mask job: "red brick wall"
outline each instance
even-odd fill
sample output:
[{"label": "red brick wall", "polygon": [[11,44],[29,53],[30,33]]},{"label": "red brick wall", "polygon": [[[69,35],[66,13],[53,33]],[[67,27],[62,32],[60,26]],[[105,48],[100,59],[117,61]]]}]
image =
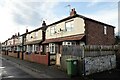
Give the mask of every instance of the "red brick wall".
[{"label": "red brick wall", "polygon": [[5,51],[2,51],[2,55],[5,55]]},{"label": "red brick wall", "polygon": [[10,52],[9,52],[8,51],[8,56],[16,57],[17,59],[18,53]]},{"label": "red brick wall", "polygon": [[21,60],[22,58],[22,53],[21,51],[19,55],[21,56],[19,56]]},{"label": "red brick wall", "polygon": [[25,60],[38,63],[42,64],[49,65],[49,54],[47,52],[46,55],[37,54],[31,53],[33,54],[28,54],[24,53],[24,60]]},{"label": "red brick wall", "polygon": [[115,40],[114,35],[114,28],[112,27],[107,26],[107,33],[105,36],[104,31],[104,27],[102,26],[105,26],[101,24],[93,21],[87,20],[85,20],[85,28],[86,32],[85,30],[86,36],[86,44],[89,45],[110,45],[114,44]]}]

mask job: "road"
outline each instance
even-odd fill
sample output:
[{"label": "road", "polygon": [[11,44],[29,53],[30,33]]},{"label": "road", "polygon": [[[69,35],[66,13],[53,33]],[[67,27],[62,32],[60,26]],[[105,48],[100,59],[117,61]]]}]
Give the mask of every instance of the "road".
[{"label": "road", "polygon": [[7,60],[3,59],[0,57],[0,60],[2,64],[0,67],[0,76],[3,78],[35,78],[33,76],[23,70],[18,67],[17,66],[17,65]]}]

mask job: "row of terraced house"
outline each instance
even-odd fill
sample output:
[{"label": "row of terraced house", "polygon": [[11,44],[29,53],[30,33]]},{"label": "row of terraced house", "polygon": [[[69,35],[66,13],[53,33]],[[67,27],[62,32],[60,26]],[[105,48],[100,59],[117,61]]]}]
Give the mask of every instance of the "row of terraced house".
[{"label": "row of terraced house", "polygon": [[32,62],[36,62],[42,64],[50,65],[53,64],[60,65],[60,61],[62,52],[62,46],[65,45],[81,45],[79,46],[86,45],[114,45],[115,41],[114,29],[115,27],[111,25],[103,23],[104,22],[97,21],[93,19],[80,15],[76,13],[75,9],[72,9],[70,14],[71,15],[65,18],[48,25],[46,25],[45,21],[43,21],[42,26],[39,28],[29,32],[27,28],[25,33],[21,35],[18,33],[17,35],[13,35],[13,36],[2,43],[2,50],[3,54],[10,56],[11,56],[25,60],[31,61]]}]

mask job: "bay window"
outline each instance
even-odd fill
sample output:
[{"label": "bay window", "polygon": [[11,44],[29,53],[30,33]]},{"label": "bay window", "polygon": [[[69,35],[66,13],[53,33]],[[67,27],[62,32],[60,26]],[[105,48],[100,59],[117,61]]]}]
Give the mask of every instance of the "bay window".
[{"label": "bay window", "polygon": [[32,45],[27,45],[27,52],[32,52]]},{"label": "bay window", "polygon": [[40,51],[40,47],[37,43],[35,46],[34,44],[34,50],[35,52],[39,52]]},{"label": "bay window", "polygon": [[65,23],[66,32],[67,31],[73,31],[74,26],[73,22],[75,21],[72,20]]},{"label": "bay window", "polygon": [[34,34],[35,38],[34,36],[35,39],[38,38],[38,31],[34,33],[35,35]]},{"label": "bay window", "polygon": [[50,35],[54,35],[55,33],[55,26],[51,26],[53,27],[50,27]]}]

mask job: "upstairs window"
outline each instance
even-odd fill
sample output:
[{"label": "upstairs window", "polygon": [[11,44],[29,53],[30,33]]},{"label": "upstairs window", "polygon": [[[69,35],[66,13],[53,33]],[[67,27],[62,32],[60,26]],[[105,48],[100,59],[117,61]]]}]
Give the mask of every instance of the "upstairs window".
[{"label": "upstairs window", "polygon": [[27,36],[26,40],[28,41],[30,38],[30,34],[27,34]]},{"label": "upstairs window", "polygon": [[38,38],[38,31],[37,33],[36,31],[34,36],[36,37],[34,37],[35,39]]},{"label": "upstairs window", "polygon": [[107,32],[107,28],[108,27],[104,26],[104,33],[106,36]]},{"label": "upstairs window", "polygon": [[73,21],[73,20],[65,23],[66,31],[73,31],[74,26]]},{"label": "upstairs window", "polygon": [[55,26],[51,26],[53,27],[50,27],[50,35],[54,35],[55,33]]}]

